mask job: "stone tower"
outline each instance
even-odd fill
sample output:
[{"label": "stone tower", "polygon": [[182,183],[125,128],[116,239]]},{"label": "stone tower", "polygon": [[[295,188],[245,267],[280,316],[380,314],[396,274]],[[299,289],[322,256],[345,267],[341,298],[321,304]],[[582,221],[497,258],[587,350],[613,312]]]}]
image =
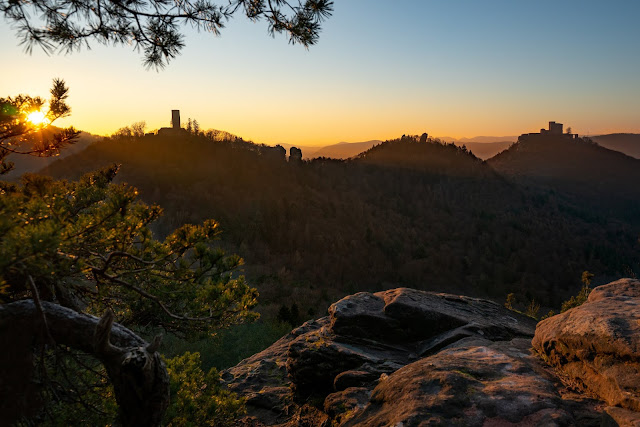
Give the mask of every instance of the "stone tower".
[{"label": "stone tower", "polygon": [[180,110],[172,110],[172,125],[173,129],[180,129]]}]

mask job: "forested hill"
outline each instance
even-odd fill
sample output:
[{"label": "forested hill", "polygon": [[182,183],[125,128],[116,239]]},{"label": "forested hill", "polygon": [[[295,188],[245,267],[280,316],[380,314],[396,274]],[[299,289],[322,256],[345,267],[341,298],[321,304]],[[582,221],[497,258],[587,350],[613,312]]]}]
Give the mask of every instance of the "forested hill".
[{"label": "forested hill", "polygon": [[621,218],[635,224],[640,224],[640,160],[633,158],[622,153],[605,148],[588,139],[549,135],[522,139],[517,143],[488,161],[494,169],[523,183],[534,184],[562,193],[574,203],[585,206],[594,211],[607,216]]},{"label": "forested hill", "polygon": [[187,136],[170,139],[156,136],[136,139],[106,140],[51,165],[45,172],[56,177],[74,178],[84,172],[116,162],[123,165],[118,179],[138,187],[144,200],[163,206],[165,214],[156,229],[161,235],[183,223],[215,218],[222,224],[224,245],[246,259],[245,273],[259,289],[263,306],[298,303],[303,313],[317,314],[338,297],[361,290],[371,291],[400,286],[492,297],[501,301],[512,291],[524,305],[534,298],[543,305],[555,306],[579,289],[582,270],[590,270],[600,277],[625,275],[629,268],[638,269],[638,230],[620,222],[612,222],[578,206],[569,205],[550,191],[526,190],[497,174],[487,165],[460,147],[436,142],[419,143],[414,137],[382,143],[351,161],[317,159],[307,162],[287,162],[283,151],[242,141],[214,142],[202,137]]},{"label": "forested hill", "polygon": [[356,161],[362,163],[383,166],[390,166],[418,170],[428,174],[455,176],[463,176],[480,178],[493,175],[491,169],[486,167],[479,159],[469,153],[466,147],[459,147],[453,144],[447,144],[431,140],[421,143],[417,141],[415,137],[404,137],[398,140],[387,141],[373,147],[357,156]]}]

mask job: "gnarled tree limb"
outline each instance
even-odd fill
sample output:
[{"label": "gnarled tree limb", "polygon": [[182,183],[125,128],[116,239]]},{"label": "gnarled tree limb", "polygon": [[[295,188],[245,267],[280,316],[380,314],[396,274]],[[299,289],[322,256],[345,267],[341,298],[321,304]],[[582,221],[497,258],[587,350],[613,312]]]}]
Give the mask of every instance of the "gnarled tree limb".
[{"label": "gnarled tree limb", "polygon": [[[156,350],[158,345],[157,338],[151,345],[123,326],[114,323],[113,313],[109,311],[100,319],[94,316],[78,313],[72,310],[52,303],[42,302],[41,307],[46,316],[50,333],[55,342],[93,355],[103,363],[113,385],[120,411],[120,423],[125,426],[158,426],[169,402],[169,377],[165,366]],[[38,308],[31,299],[0,305],[0,345],[2,349],[0,357],[0,411],[4,420],[10,423],[21,416],[28,415],[41,406],[41,402],[35,398],[38,390],[31,384],[33,376],[33,352],[42,336],[37,329],[42,327]]]}]

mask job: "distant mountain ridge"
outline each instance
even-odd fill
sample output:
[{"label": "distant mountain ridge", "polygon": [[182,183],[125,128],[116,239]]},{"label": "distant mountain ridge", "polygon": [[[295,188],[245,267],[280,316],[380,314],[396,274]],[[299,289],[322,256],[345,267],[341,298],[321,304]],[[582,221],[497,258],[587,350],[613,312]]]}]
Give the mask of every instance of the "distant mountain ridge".
[{"label": "distant mountain ridge", "polygon": [[510,147],[515,141],[480,142],[467,142],[455,141],[454,144],[458,146],[465,146],[469,150],[477,157],[483,160],[486,160],[491,158]]},{"label": "distant mountain ridge", "polygon": [[465,137],[457,139],[453,139],[454,142],[459,143],[468,143],[472,142],[477,143],[484,143],[505,142],[509,142],[513,143],[513,142],[517,141],[518,137],[516,136],[474,136],[476,137],[468,138]]},{"label": "distant mountain ridge", "polygon": [[600,145],[609,149],[619,151],[635,158],[640,159],[640,134],[626,133],[616,133],[612,134],[599,135],[591,137],[591,139]]},{"label": "distant mountain ridge", "polygon": [[[445,136],[437,139],[460,146],[464,146],[477,157],[483,160],[487,160],[508,148],[518,140],[518,136],[481,136],[457,138]],[[340,159],[346,159],[354,157],[376,145],[381,144],[382,140],[371,140],[362,142],[341,142],[325,146],[303,146],[292,144],[280,144],[288,151],[290,147],[295,146],[301,149],[305,160],[321,157]],[[621,152],[629,156],[640,159],[640,134],[614,134],[593,136],[591,139],[604,147]]]},{"label": "distant mountain ridge", "polygon": [[[355,157],[374,146],[382,143],[382,140],[370,140],[361,142],[347,142],[343,141],[335,144],[320,147],[302,146],[291,144],[280,144],[288,150],[294,145],[302,150],[304,159],[310,159],[323,157],[337,159],[347,159]],[[447,142],[453,142],[456,146],[461,146],[465,145],[478,158],[485,160],[504,150],[517,140],[517,137],[513,137],[509,136],[503,137],[479,136],[479,137],[455,139],[447,137],[439,138],[435,138]]]},{"label": "distant mountain ridge", "polygon": [[323,147],[309,155],[309,158],[317,158],[322,157],[340,159],[345,159],[354,157],[378,144],[383,142],[379,140],[369,140],[371,141],[357,142],[353,143],[343,142]]},{"label": "distant mountain ridge", "polygon": [[0,177],[4,180],[11,181],[17,181],[25,173],[34,173],[46,167],[57,160],[79,153],[98,140],[103,138],[86,132],[81,132],[79,138],[72,144],[62,149],[57,156],[42,157],[27,155],[12,154],[8,156],[8,160],[14,163],[15,169]]}]

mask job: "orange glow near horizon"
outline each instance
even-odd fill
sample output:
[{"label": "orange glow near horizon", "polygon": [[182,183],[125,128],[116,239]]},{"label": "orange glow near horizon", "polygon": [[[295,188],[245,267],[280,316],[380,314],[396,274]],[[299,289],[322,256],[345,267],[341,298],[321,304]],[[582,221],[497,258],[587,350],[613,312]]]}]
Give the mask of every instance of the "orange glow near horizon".
[{"label": "orange glow near horizon", "polygon": [[640,87],[638,83],[640,28],[634,20],[640,10],[640,2],[622,2],[614,8],[603,2],[583,2],[578,9],[572,2],[554,2],[554,13],[546,14],[543,20],[522,20],[539,12],[537,2],[507,2],[496,8],[485,2],[466,2],[462,14],[458,2],[405,2],[402,7],[390,7],[384,2],[354,0],[335,3],[335,14],[327,21],[318,44],[307,50],[286,44],[286,38],[265,37],[265,26],[240,18],[231,20],[219,39],[185,27],[185,49],[164,69],[156,73],[142,67],[140,53],[123,46],[115,47],[92,43],[92,48],[68,55],[49,55],[36,48],[30,56],[24,53],[9,22],[0,22],[0,52],[11,66],[11,78],[0,79],[0,96],[29,95],[46,97],[53,77],[63,78],[70,89],[68,103],[73,110],[70,116],[55,122],[60,127],[72,126],[97,135],[109,135],[126,126],[145,120],[148,131],[170,126],[171,109],[180,109],[183,127],[189,117],[198,121],[201,128],[226,131],[256,143],[316,146],[397,138],[404,134],[423,134],[446,139],[481,136],[516,136],[546,128],[549,121],[558,121],[583,136],[613,133],[640,133]]},{"label": "orange glow near horizon", "polygon": [[[186,126],[188,118],[197,119],[202,130],[215,129],[228,132],[258,144],[262,143],[267,145],[286,144],[306,146],[324,146],[344,142],[356,142],[393,139],[405,134],[409,135],[427,133],[431,136],[448,139],[472,138],[478,136],[517,136],[523,133],[536,132],[541,128],[546,128],[550,119],[563,123],[565,127],[572,127],[574,133],[582,135],[592,135],[612,133],[638,133],[639,129],[631,129],[624,126],[607,125],[601,128],[584,124],[590,121],[573,120],[561,114],[547,114],[537,113],[539,120],[514,116],[505,125],[490,117],[490,110],[467,121],[460,121],[456,118],[430,112],[431,120],[425,120],[417,115],[392,116],[382,112],[370,111],[352,114],[348,119],[341,114],[320,114],[312,118],[290,112],[291,121],[286,127],[270,113],[255,111],[250,121],[245,120],[246,114],[236,114],[232,111],[202,111],[200,106],[194,106],[195,113],[189,107],[181,109],[182,127]],[[72,116],[59,121],[59,126],[71,126],[96,135],[107,136],[115,133],[118,129],[138,121],[146,121],[146,132],[170,126],[170,112],[176,105],[168,105],[165,111],[155,106],[146,114],[111,114],[103,110],[93,114],[86,110],[75,109]],[[30,121],[35,124],[40,116],[34,116]],[[212,115],[216,119],[208,119],[205,115]]]}]

